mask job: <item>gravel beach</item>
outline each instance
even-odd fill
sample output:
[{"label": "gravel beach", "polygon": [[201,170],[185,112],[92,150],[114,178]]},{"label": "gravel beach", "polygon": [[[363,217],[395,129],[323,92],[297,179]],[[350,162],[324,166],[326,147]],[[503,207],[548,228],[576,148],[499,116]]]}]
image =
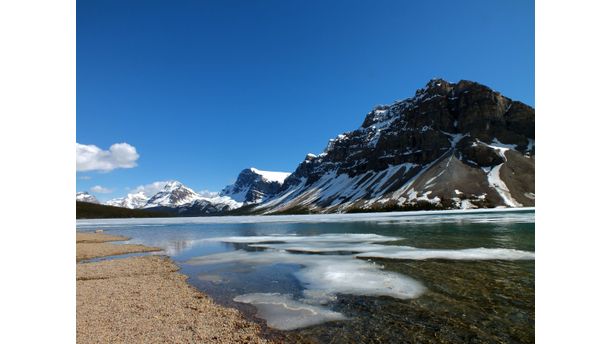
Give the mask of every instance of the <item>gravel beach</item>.
[{"label": "gravel beach", "polygon": [[[266,339],[262,338],[259,326],[247,320],[236,310],[215,304],[210,298],[186,283],[187,277],[177,272],[179,268],[166,256],[144,256],[85,263],[77,263],[77,343],[268,343]],[[118,241],[128,238],[108,236],[100,233],[88,233],[84,236],[77,233],[77,260],[79,260],[79,245],[87,245],[81,247],[80,257],[102,256],[106,252],[113,254],[123,254],[107,246],[127,247],[123,253],[153,251],[159,249],[138,245],[122,245],[106,243],[107,240]]]}]

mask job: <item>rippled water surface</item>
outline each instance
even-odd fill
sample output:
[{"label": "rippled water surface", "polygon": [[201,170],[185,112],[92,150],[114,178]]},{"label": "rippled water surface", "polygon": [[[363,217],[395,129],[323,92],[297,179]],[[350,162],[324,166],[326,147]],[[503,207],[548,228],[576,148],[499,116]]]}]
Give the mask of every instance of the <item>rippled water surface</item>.
[{"label": "rippled water surface", "polygon": [[161,247],[175,260],[191,284],[210,295],[219,303],[240,309],[250,318],[268,326],[270,335],[280,337],[289,342],[337,343],[372,342],[445,343],[529,343],[534,342],[534,280],[535,250],[534,243],[534,210],[508,212],[402,213],[377,214],[155,219],[98,220],[77,220],[77,229],[84,231],[102,228],[107,232],[131,237],[130,242]]}]

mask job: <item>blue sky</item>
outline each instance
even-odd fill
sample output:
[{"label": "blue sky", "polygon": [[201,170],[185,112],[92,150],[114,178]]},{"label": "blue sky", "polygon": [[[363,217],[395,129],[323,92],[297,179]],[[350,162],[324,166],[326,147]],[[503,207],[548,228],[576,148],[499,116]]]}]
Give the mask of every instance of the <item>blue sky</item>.
[{"label": "blue sky", "polygon": [[87,191],[98,185],[111,193],[94,193],[100,200],[120,196],[137,186],[161,180],[176,179],[196,190],[218,190],[235,179],[241,169],[253,166],[264,170],[293,171],[308,152],[321,153],[329,139],[343,132],[356,129],[373,107],[411,96],[431,78],[441,77],[450,81],[465,79],[481,82],[516,100],[534,106],[534,1],[293,1],[289,0],[235,1],[185,1],[77,0],[77,143],[98,146],[103,156],[111,145],[124,142],[135,148],[137,156],[124,147],[127,158],[114,169],[90,167],[88,171],[77,172],[77,190]]}]

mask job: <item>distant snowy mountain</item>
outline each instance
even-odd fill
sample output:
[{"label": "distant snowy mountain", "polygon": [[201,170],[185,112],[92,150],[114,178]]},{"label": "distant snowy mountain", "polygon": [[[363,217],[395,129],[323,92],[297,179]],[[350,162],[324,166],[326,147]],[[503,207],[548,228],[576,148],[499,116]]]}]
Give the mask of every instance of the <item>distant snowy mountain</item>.
[{"label": "distant snowy mountain", "polygon": [[260,203],[277,194],[285,180],[290,174],[286,172],[278,172],[264,171],[252,168],[241,170],[235,183],[227,186],[221,191],[220,195],[229,197],[234,200],[246,204]]},{"label": "distant snowy mountain", "polygon": [[151,197],[144,206],[144,208],[161,207],[170,207],[172,208],[188,204],[203,197],[191,189],[185,186],[181,183],[177,181],[170,181],[165,185],[161,191]]},{"label": "distant snowy mountain", "polygon": [[146,205],[150,198],[146,196],[144,192],[140,191],[142,192],[128,194],[126,197],[120,198],[111,199],[104,204],[108,205],[132,209],[137,209],[142,208]]},{"label": "distant snowy mountain", "polygon": [[99,204],[99,201],[97,200],[95,196],[91,195],[87,192],[77,192],[76,195],[76,201],[83,202]]},{"label": "distant snowy mountain", "polygon": [[196,216],[212,214],[235,209],[240,207],[244,204],[234,200],[226,196],[215,195],[206,197],[194,191],[190,188],[177,181],[170,181],[163,186],[162,190],[149,197],[143,192],[131,193],[124,197],[110,200],[104,204],[131,209],[138,209],[145,208],[151,210],[160,210],[185,216]]},{"label": "distant snowy mountain", "polygon": [[251,210],[258,213],[286,212],[291,213],[313,212],[317,213],[392,210],[447,209],[535,206],[535,110],[528,105],[508,98],[484,85],[469,81],[451,83],[441,79],[433,79],[413,97],[388,105],[375,107],[366,117],[359,129],[339,135],[330,140],[324,152],[318,155],[310,154],[284,182],[278,194]]},{"label": "distant snowy mountain", "polygon": [[199,216],[219,213],[232,210],[241,207],[244,203],[237,202],[226,196],[217,196],[209,198],[203,198],[195,200],[188,204],[176,208],[179,215],[186,216]]}]

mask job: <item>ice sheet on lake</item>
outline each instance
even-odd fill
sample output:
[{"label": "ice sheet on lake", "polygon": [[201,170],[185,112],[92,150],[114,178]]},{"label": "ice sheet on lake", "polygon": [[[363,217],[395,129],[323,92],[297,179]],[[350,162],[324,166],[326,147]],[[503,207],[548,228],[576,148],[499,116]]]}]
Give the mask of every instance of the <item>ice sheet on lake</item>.
[{"label": "ice sheet on lake", "polygon": [[295,243],[258,243],[249,245],[250,247],[259,248],[264,248],[289,251],[295,252],[312,253],[346,252],[351,253],[365,252],[384,249],[389,246],[364,243],[355,243],[351,244],[341,243],[314,242],[310,241],[311,242]]},{"label": "ice sheet on lake", "polygon": [[346,320],[346,318],[343,314],[329,310],[323,307],[302,302],[293,299],[291,295],[275,293],[253,293],[236,296],[233,301],[251,304],[257,308],[257,315],[266,320],[268,326],[281,330],[291,330],[319,324],[330,321]]},{"label": "ice sheet on lake", "polygon": [[228,224],[251,223],[328,223],[351,222],[378,222],[403,221],[415,224],[467,222],[490,221],[512,223],[535,223],[534,208],[516,208],[514,209],[483,209],[461,210],[419,211],[379,213],[343,214],[297,215],[251,216],[221,216],[199,217],[156,218],[120,219],[97,219],[77,220],[77,228],[82,229],[105,228],[119,228],[127,226],[153,226],[177,224]]},{"label": "ice sheet on lake", "polygon": [[451,250],[429,249],[422,249],[398,246],[389,246],[388,249],[381,250],[362,253],[357,254],[356,257],[369,258],[401,259],[406,260],[446,259],[447,260],[535,260],[535,253],[526,251],[502,248],[479,248]]},{"label": "ice sheet on lake", "polygon": [[303,243],[288,243],[253,244],[248,246],[259,248],[263,248],[295,252],[312,253],[345,252],[356,253],[355,257],[413,260],[437,259],[458,260],[531,260],[535,259],[535,253],[533,252],[504,248],[490,248],[446,249],[426,249],[407,246],[387,245],[364,243],[356,244],[329,243],[312,241]]},{"label": "ice sheet on lake", "polygon": [[368,243],[373,242],[385,242],[399,240],[402,238],[385,236],[374,234],[357,234],[348,233],[344,234],[323,234],[315,236],[280,235],[258,236],[237,236],[210,238],[204,240],[209,241],[216,241],[230,243],[254,243],[277,242],[283,242],[288,243],[292,242],[305,243],[315,242],[318,243],[360,243],[364,242]]}]

